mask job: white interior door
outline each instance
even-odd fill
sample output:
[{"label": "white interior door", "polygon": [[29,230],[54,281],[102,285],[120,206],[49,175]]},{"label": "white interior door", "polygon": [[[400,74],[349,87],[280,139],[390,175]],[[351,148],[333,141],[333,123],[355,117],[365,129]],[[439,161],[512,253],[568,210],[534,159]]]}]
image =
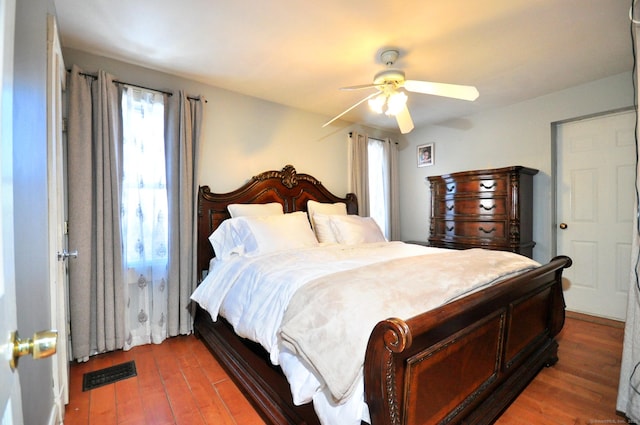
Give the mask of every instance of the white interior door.
[{"label": "white interior door", "polygon": [[631,110],[560,124],[557,129],[557,252],[573,258],[573,265],[563,273],[565,277],[565,297],[568,310],[612,319],[625,320],[628,288],[633,210],[635,195],[635,112]]},{"label": "white interior door", "polygon": [[13,219],[12,152],[13,134],[12,129],[13,111],[13,48],[15,17],[15,0],[0,0],[0,157],[0,198],[1,202],[0,213],[0,420],[2,425],[19,425],[23,423],[21,404],[19,372],[11,370],[9,363],[13,347],[9,340],[11,332],[16,330],[17,326],[13,242]]},{"label": "white interior door", "polygon": [[47,122],[48,143],[49,239],[49,250],[51,257],[49,261],[51,312],[51,323],[58,331],[57,353],[52,362],[54,402],[57,411],[56,415],[59,423],[63,421],[64,407],[68,402],[69,361],[67,346],[68,324],[67,303],[67,274],[66,207],[65,156],[63,139],[62,94],[66,84],[66,71],[64,66],[55,18],[51,14],[48,18],[47,49],[48,53]]}]

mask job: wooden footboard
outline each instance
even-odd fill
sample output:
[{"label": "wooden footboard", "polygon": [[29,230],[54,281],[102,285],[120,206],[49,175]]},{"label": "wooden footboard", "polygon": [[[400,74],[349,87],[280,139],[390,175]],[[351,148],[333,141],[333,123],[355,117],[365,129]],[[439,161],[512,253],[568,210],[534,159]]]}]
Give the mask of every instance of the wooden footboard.
[{"label": "wooden footboard", "polygon": [[571,265],[571,259],[562,256],[535,270],[406,321],[392,318],[378,323],[370,338],[365,361],[365,383],[366,399],[374,425],[452,424],[457,423],[484,424],[492,423],[539,371],[544,366],[550,366],[557,361],[557,344],[554,338],[560,331],[564,323],[564,301],[561,282],[562,270]]}]

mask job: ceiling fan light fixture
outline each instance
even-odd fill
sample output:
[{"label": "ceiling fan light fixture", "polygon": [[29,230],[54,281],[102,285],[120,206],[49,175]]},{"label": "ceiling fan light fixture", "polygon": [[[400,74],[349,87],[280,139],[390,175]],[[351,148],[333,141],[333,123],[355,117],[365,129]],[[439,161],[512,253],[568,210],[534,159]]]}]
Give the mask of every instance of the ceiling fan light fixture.
[{"label": "ceiling fan light fixture", "polygon": [[387,101],[387,106],[386,115],[391,116],[395,116],[401,112],[404,108],[406,104],[408,96],[405,93],[400,91],[397,91],[390,94]]},{"label": "ceiling fan light fixture", "polygon": [[386,91],[376,96],[369,99],[368,103],[371,110],[379,114],[385,113],[388,116],[395,116],[404,109],[408,98],[404,92],[400,91]]},{"label": "ceiling fan light fixture", "polygon": [[387,101],[386,95],[383,93],[379,94],[379,95],[369,99],[368,102],[370,109],[375,112],[381,114]]}]

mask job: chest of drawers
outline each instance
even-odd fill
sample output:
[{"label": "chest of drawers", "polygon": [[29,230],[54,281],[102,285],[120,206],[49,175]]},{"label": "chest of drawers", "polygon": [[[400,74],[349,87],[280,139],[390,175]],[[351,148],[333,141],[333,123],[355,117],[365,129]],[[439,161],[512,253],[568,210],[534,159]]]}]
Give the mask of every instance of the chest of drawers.
[{"label": "chest of drawers", "polygon": [[431,246],[459,249],[478,247],[516,252],[531,257],[535,243],[532,239],[532,223],[533,177],[539,170],[518,166],[496,169],[476,170],[429,177],[431,192],[431,213],[429,242]]}]

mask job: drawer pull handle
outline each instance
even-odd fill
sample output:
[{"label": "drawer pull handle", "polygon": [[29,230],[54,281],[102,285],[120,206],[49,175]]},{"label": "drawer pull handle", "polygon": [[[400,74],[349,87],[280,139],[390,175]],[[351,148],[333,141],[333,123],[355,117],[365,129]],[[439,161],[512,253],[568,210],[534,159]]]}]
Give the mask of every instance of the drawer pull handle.
[{"label": "drawer pull handle", "polygon": [[496,187],[496,182],[492,182],[492,184],[490,185],[485,185],[485,183],[483,182],[480,183],[481,188],[489,190],[492,189]]},{"label": "drawer pull handle", "polygon": [[449,227],[448,225],[446,228],[446,230],[450,232],[454,230],[454,226]]},{"label": "drawer pull handle", "polygon": [[452,211],[454,209],[454,205],[452,203],[451,205],[447,205],[446,208],[448,211]]},{"label": "drawer pull handle", "polygon": [[494,203],[492,206],[488,207],[480,203],[480,208],[484,210],[488,211],[492,210],[496,208],[496,206]]},{"label": "drawer pull handle", "polygon": [[450,185],[452,186],[447,186],[447,191],[450,192],[454,191],[455,189],[455,185]]},{"label": "drawer pull handle", "polygon": [[483,227],[479,227],[479,230],[484,233],[487,234],[492,233],[496,231],[496,229],[494,226],[493,228],[489,230],[485,230]]}]

